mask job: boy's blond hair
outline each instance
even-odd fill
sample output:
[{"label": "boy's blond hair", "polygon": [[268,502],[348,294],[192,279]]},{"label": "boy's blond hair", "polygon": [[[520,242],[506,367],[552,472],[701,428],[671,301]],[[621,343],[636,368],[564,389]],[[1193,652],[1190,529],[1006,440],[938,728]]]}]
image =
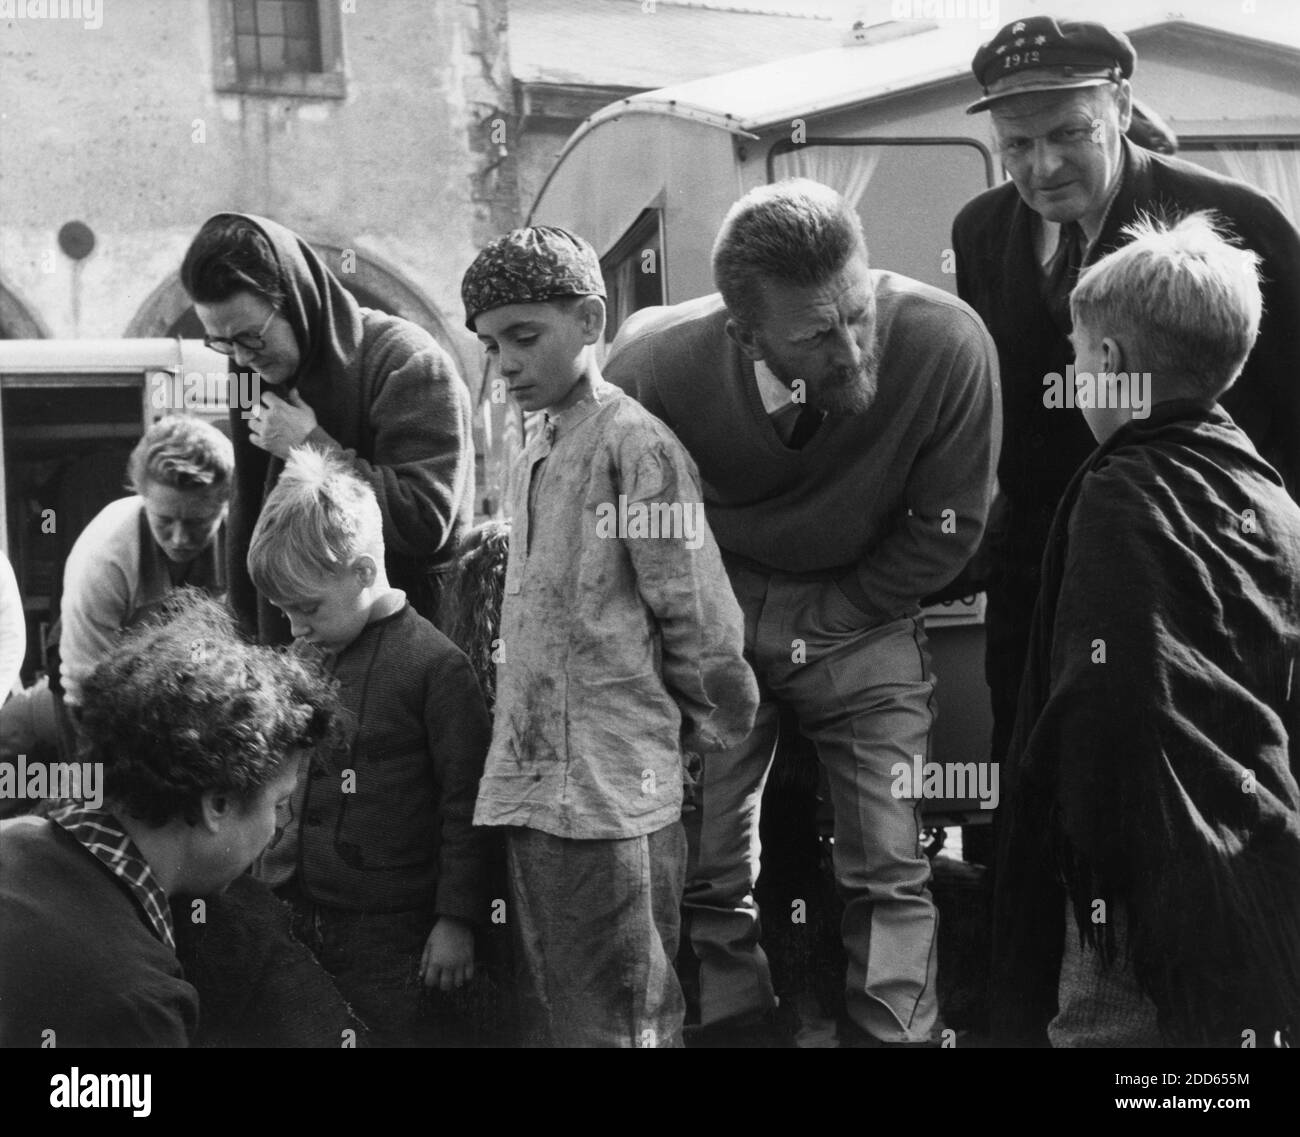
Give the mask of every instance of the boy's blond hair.
[{"label": "boy's blond hair", "polygon": [[1132,240],[1085,270],[1069,298],[1074,328],[1085,327],[1094,334],[1127,340],[1128,365],[1151,371],[1160,397],[1214,398],[1230,387],[1240,373],[1257,336],[1262,310],[1257,254],[1231,244],[1217,227],[1212,212],[1194,212],[1169,225],[1145,216],[1123,230]]},{"label": "boy's blond hair", "polygon": [[349,568],[363,555],[371,555],[382,572],[384,559],[382,516],[374,491],[336,456],[307,446],[293,449],[272,493],[266,498],[251,539],[247,566],[255,587],[271,600],[289,600],[313,594],[325,579],[332,578]]}]

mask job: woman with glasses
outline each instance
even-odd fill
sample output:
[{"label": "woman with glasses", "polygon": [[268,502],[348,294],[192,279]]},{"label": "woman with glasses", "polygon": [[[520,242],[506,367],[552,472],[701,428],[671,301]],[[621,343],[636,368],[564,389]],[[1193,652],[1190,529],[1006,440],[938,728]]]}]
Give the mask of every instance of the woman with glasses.
[{"label": "woman with glasses", "polygon": [[230,597],[242,622],[266,643],[289,639],[287,622],[268,602],[256,595],[245,566],[247,547],[263,501],[277,481],[290,450],[304,443],[341,453],[376,493],[383,513],[389,579],[431,620],[436,614],[438,581],[453,559],[460,533],[471,524],[474,482],[469,393],[449,356],[426,331],[409,321],[359,306],[314,250],[295,233],[268,219],[224,212],[208,219],[192,242],[181,269],[181,280],[205,329],[208,346],[231,357],[235,369],[252,373],[255,381],[236,387],[257,392],[252,407],[231,408],[231,429],[236,467],[228,530]]}]

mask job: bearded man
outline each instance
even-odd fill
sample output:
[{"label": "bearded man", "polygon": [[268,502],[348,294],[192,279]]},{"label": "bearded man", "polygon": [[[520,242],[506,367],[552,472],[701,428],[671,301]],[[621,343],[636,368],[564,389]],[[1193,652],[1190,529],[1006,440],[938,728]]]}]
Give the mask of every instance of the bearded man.
[{"label": "bearded man", "polygon": [[935,690],[918,603],[951,581],[979,542],[987,514],[1001,437],[995,347],[977,316],[962,301],[917,281],[870,268],[859,217],[837,193],[819,183],[798,179],[755,188],[730,209],[712,251],[717,295],[635,314],[614,343],[605,373],[673,429],[700,468],[706,511],[746,621],[746,656],[758,677],[762,702],[752,734],[734,750],[708,755],[702,771],[699,820],[684,899],[693,947],[700,960],[701,1044],[780,1044],[770,969],[761,947],[754,889],[759,870],[759,803],[774,753],[781,706],[791,710],[827,771],[835,817],[834,872],[846,905],[842,932],[849,958],[844,1044],[933,1045],[937,1032],[937,914],[928,889],[930,869],[920,843],[920,786],[903,793],[894,767],[928,756]]}]

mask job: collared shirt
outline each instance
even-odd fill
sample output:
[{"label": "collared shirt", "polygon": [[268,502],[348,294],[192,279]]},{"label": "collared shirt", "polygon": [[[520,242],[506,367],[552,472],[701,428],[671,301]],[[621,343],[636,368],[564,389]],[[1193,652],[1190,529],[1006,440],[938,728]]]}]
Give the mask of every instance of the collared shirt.
[{"label": "collared shirt", "polygon": [[[762,359],[754,361],[753,365],[758,391],[762,405],[783,443],[790,445],[798,421],[807,404],[805,400],[796,400],[791,390],[772,371]],[[818,421],[825,418],[825,412],[817,412]]]},{"label": "collared shirt", "polygon": [[669,429],[615,387],[601,381],[591,396],[556,416],[529,443],[514,470],[509,497],[513,521],[500,629],[500,657],[493,737],[475,811],[476,825],[522,825],[570,839],[618,839],[646,835],[676,820],[681,810],[682,750],[712,751],[738,744],[751,729],[757,702],[756,682],[743,657],[743,620],[706,521],[696,466]]},{"label": "collared shirt", "polygon": [[174,952],[176,946],[168,898],[137,846],[115,817],[105,810],[89,808],[74,802],[60,808],[50,815],[50,820],[63,828],[126,885],[132,896],[143,911],[155,935]]},{"label": "collared shirt", "polygon": [[[1121,162],[1121,167],[1108,193],[1105,206],[1099,215],[1096,233],[1090,236],[1080,220],[1079,225],[1083,238],[1082,265],[1090,263],[1097,240],[1104,231],[1109,214],[1127,175],[1126,163]],[[1062,225],[1038,216],[1037,254],[1040,268],[1045,268],[1055,254],[1059,244]]]},{"label": "collared shirt", "polygon": [[769,416],[774,416],[790,407],[792,400],[791,389],[780,381],[762,359],[754,361],[754,370],[759,393],[764,409]]}]

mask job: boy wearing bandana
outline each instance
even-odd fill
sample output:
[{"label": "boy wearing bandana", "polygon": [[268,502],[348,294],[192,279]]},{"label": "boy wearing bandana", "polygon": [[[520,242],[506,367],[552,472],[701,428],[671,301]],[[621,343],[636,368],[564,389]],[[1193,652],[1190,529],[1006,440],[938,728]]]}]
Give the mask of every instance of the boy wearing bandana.
[{"label": "boy wearing bandana", "polygon": [[706,523],[696,468],[670,430],[601,376],[596,352],[605,328],[604,286],[592,246],[559,228],[533,227],[513,231],[482,250],[461,284],[467,322],[522,410],[546,413],[511,477],[512,528],[500,629],[500,654],[493,738],[476,805],[474,824],[505,826],[510,892],[508,920],[515,937],[530,1044],[559,1046],[680,1047],[684,1004],[674,967],[687,848],[681,823],[683,750],[711,752],[739,743],[752,727],[757,701],[755,678],[743,658],[741,615]]}]

